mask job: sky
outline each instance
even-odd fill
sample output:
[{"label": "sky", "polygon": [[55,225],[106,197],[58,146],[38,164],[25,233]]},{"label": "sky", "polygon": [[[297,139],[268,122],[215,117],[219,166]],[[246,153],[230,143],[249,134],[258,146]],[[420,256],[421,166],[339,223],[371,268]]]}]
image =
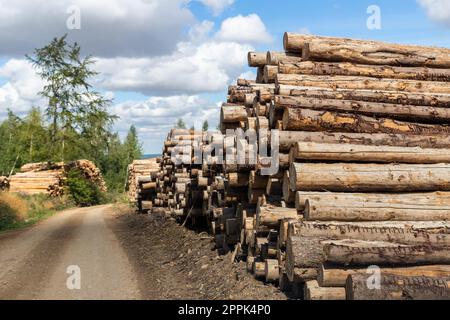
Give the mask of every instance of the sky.
[{"label": "sky", "polygon": [[170,0],[14,0],[0,0],[0,120],[5,117],[8,108],[22,116],[33,106],[46,108],[46,102],[38,95],[44,84],[24,57],[36,48],[43,47],[53,39],[67,33],[69,41],[80,42],[84,54],[92,54],[96,60],[95,69],[101,74],[93,80],[95,88],[113,101],[110,112],[120,117],[113,128],[123,137],[131,124],[136,125],[145,153],[160,153],[168,131],[180,117],[189,125],[200,128],[204,120],[208,120],[211,129],[218,125],[220,104],[226,100],[227,87],[239,77],[255,78],[255,72],[246,66],[247,51],[282,50],[282,38],[285,31],[311,34],[379,40],[400,43],[450,47],[450,0],[357,0],[320,0],[310,1],[288,0]]}]

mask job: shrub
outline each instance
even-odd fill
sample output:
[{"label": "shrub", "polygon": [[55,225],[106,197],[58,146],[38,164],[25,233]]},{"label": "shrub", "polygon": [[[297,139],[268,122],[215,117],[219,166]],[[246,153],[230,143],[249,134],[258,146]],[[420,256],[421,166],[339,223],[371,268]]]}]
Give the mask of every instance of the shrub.
[{"label": "shrub", "polygon": [[17,195],[10,193],[4,192],[0,192],[0,230],[5,229],[10,226],[26,219],[27,215],[28,207],[26,201],[21,198]]},{"label": "shrub", "polygon": [[97,205],[102,203],[104,198],[102,193],[100,189],[90,180],[86,179],[82,171],[77,168],[73,168],[68,172],[67,185],[68,190],[68,194],[71,200],[73,200],[76,205],[84,207],[89,206]]}]

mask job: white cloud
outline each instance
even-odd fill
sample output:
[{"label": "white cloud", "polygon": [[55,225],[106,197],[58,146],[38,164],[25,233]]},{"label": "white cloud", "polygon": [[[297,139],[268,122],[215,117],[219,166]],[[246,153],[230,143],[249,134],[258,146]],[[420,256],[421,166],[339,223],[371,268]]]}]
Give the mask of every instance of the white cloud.
[{"label": "white cloud", "polygon": [[444,23],[450,26],[450,0],[418,0],[419,4],[423,6],[426,10],[428,16],[433,20],[440,23]]},{"label": "white cloud", "polygon": [[219,119],[219,105],[201,97],[196,95],[192,96],[184,95],[180,96],[164,97],[152,97],[145,101],[129,101],[115,105],[113,108],[113,112],[120,117],[116,127],[120,130],[122,137],[126,133],[130,125],[133,124],[137,127],[140,140],[144,143],[144,149],[148,152],[155,153],[160,152],[164,140],[168,132],[173,126],[179,118],[183,118],[188,127],[194,126],[199,129],[204,121],[208,120],[211,130],[217,126]]},{"label": "white cloud", "polygon": [[108,90],[138,91],[146,95],[165,95],[192,94],[204,92],[213,92],[224,91],[231,80],[241,74],[246,62],[246,54],[254,48],[250,46],[231,42],[217,42],[212,41],[197,45],[185,42],[179,44],[176,52],[171,55],[157,58],[142,58],[138,59],[124,58],[98,59],[97,70],[101,72],[102,76],[99,80],[98,85]]},{"label": "white cloud", "polygon": [[236,0],[198,0],[201,2],[212,10],[213,14],[217,16],[218,15],[222,13],[226,8],[232,5],[235,1]]},{"label": "white cloud", "polygon": [[31,106],[43,106],[45,103],[39,95],[44,83],[36,73],[30,63],[23,59],[11,59],[4,65],[0,67],[0,78],[5,78],[6,82],[0,88],[0,117],[4,117],[8,108],[18,114],[22,114],[28,111]]},{"label": "white cloud", "polygon": [[[69,33],[69,39],[78,41],[88,53],[98,56],[142,56],[166,54],[172,51],[178,42],[183,39],[184,28],[194,23],[195,19],[191,12],[187,7],[188,0],[71,0],[70,2],[57,0],[17,0],[13,1],[5,0],[0,0],[0,54],[11,55],[21,55],[32,52],[34,48],[44,46],[54,37]],[[70,15],[66,10],[72,5],[79,6],[81,14],[81,30],[67,30],[66,22]]]},{"label": "white cloud", "polygon": [[219,39],[223,41],[232,41],[242,43],[269,43],[273,41],[272,36],[268,32],[263,22],[257,14],[251,14],[247,16],[240,15],[233,17],[229,18],[223,21],[221,27],[216,36]]}]

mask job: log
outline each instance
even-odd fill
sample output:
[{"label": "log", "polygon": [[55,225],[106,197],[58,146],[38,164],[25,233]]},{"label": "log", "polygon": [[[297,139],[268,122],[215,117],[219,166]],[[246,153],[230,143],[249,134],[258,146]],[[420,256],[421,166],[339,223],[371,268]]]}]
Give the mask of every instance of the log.
[{"label": "log", "polygon": [[450,136],[446,135],[417,135],[395,134],[386,134],[380,133],[376,134],[354,133],[348,133],[338,132],[334,133],[330,132],[318,132],[296,131],[279,131],[279,146],[280,152],[289,152],[291,148],[297,141],[322,143],[345,144],[355,144],[381,146],[383,145],[403,147],[441,148],[450,148]]},{"label": "log", "polygon": [[276,282],[279,280],[280,274],[280,268],[278,262],[278,260],[272,259],[266,259],[265,262],[265,278],[266,282]]},{"label": "log", "polygon": [[245,106],[225,106],[225,105],[221,107],[221,112],[220,119],[221,123],[237,123],[241,121],[245,121],[247,119],[248,115]]},{"label": "log", "polygon": [[318,62],[308,61],[289,63],[283,61],[279,63],[279,73],[288,74],[322,75],[356,76],[379,78],[383,78],[404,79],[424,81],[439,81],[446,82],[450,81],[450,69],[437,69],[422,67],[401,67],[381,65],[365,65],[348,63],[330,62]]},{"label": "log", "polygon": [[435,278],[419,276],[420,277],[410,277],[391,275],[382,275],[379,281],[379,288],[371,288],[367,285],[371,280],[367,274],[355,274],[348,277],[345,288],[347,300],[450,300],[450,290],[449,285],[450,281],[450,277]]},{"label": "log", "polygon": [[248,186],[249,182],[249,174],[233,172],[232,173],[228,173],[228,185],[232,188],[238,188]]},{"label": "log", "polygon": [[280,85],[277,90],[277,94],[284,96],[305,97],[327,99],[349,100],[386,103],[408,105],[443,107],[450,107],[450,94],[422,93],[414,93],[394,91],[360,90],[339,89],[331,88],[307,87],[290,86]]},{"label": "log", "polygon": [[[448,277],[450,273],[450,265],[429,265],[427,266],[417,266],[398,268],[380,268],[381,275],[390,275],[410,277]],[[360,273],[366,273],[368,269],[343,269],[329,268],[323,265],[318,270],[318,275],[317,279],[320,286],[323,287],[345,287],[348,276]]]},{"label": "log", "polygon": [[450,127],[442,125],[437,125],[416,123],[393,120],[388,118],[377,118],[354,114],[333,112],[331,111],[318,111],[309,109],[293,108],[286,108],[283,117],[283,128],[288,131],[290,130],[297,131],[322,131],[343,132],[366,133],[406,134],[424,135],[441,135],[450,133]]},{"label": "log", "polygon": [[290,174],[291,190],[300,191],[309,191],[360,192],[369,192],[386,191],[390,192],[427,191],[431,191],[450,190],[450,164],[433,164],[423,165],[401,164],[397,165],[393,164],[320,164],[292,163],[290,170]]},{"label": "log", "polygon": [[414,205],[418,207],[421,206],[425,208],[441,207],[450,204],[450,193],[446,192],[411,193],[402,193],[398,194],[388,193],[344,193],[322,192],[307,192],[299,191],[295,193],[295,204],[298,211],[302,213],[305,209],[307,200],[318,201],[328,203],[332,202],[337,203],[347,203],[354,202],[358,203],[373,202],[386,203],[384,204],[404,205],[409,206]]},{"label": "log", "polygon": [[320,111],[332,111],[346,113],[353,113],[371,116],[385,117],[402,120],[409,121],[435,122],[448,123],[450,119],[450,108],[446,107],[422,106],[384,103],[350,100],[317,98],[288,96],[275,96],[275,108],[279,109],[288,108],[305,108]]},{"label": "log", "polygon": [[420,265],[443,264],[450,264],[450,247],[446,246],[403,245],[390,242],[376,242],[357,240],[337,240],[335,241],[324,241],[320,243],[323,244],[324,262],[340,265],[367,266],[371,265],[388,266],[403,266]]},{"label": "log", "polygon": [[285,51],[294,52],[301,52],[303,60],[313,60],[337,62],[348,62],[375,65],[412,66],[423,66],[435,68],[450,68],[450,49],[442,48],[394,44],[375,41],[361,40],[303,35],[292,33],[285,33],[283,40]]},{"label": "log", "polygon": [[278,66],[266,65],[264,68],[264,83],[268,83],[267,84],[271,83],[275,83],[276,77],[276,76],[278,73]]},{"label": "log", "polygon": [[282,52],[278,52],[270,51],[268,52],[267,53],[266,60],[266,64],[268,65],[275,66],[279,66],[280,63],[298,63],[302,61],[301,56],[302,55],[292,53]]},{"label": "log", "polygon": [[276,206],[268,204],[265,206],[258,206],[256,213],[256,227],[257,229],[263,226],[269,228],[278,230],[280,228],[280,224],[283,219],[297,219],[298,215],[296,209],[286,208]]},{"label": "log", "polygon": [[297,142],[292,149],[293,151],[293,160],[306,161],[313,161],[317,160],[324,161],[357,162],[399,163],[425,164],[450,163],[450,149],[441,149],[413,147],[374,146],[370,145],[344,144],[315,143],[313,142]]},{"label": "log", "polygon": [[433,93],[448,94],[450,91],[450,85],[448,82],[436,81],[423,81],[413,80],[391,79],[380,79],[368,77],[346,76],[330,76],[324,75],[320,76],[310,75],[286,74],[277,73],[275,83],[278,86],[282,85],[297,86],[314,87],[336,89],[370,90],[393,91],[397,91],[415,93]]},{"label": "log", "polygon": [[316,280],[312,280],[305,283],[304,292],[304,300],[346,300],[346,292],[345,288],[331,288],[329,287],[325,288],[320,286]]},{"label": "log", "polygon": [[431,222],[427,221],[423,222],[414,221],[394,222],[345,222],[329,221],[325,222],[309,221],[303,221],[301,222],[296,222],[295,235],[303,237],[312,237],[325,238],[333,240],[340,240],[351,239],[358,240],[394,242],[401,244],[420,245],[450,245],[450,224],[441,221]]},{"label": "log", "polygon": [[310,238],[294,236],[289,236],[287,240],[286,249],[286,262],[285,266],[287,275],[290,280],[293,281],[295,268],[318,268],[321,264],[325,262],[324,242],[328,240],[324,238]]},{"label": "log", "polygon": [[249,52],[247,58],[249,67],[264,67],[267,63],[267,54],[265,53]]}]

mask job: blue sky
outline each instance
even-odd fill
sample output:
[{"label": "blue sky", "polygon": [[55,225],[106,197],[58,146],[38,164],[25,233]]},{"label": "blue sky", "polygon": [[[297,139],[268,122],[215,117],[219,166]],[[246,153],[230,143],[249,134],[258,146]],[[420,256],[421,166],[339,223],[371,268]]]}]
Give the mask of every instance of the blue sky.
[{"label": "blue sky", "polygon": [[[217,124],[220,102],[225,100],[227,85],[241,75],[254,76],[246,65],[246,51],[282,50],[282,36],[285,31],[406,43],[450,47],[450,0],[397,0],[393,1],[337,0],[297,1],[239,0],[99,0],[88,3],[80,0],[62,1],[58,0],[14,1],[0,0],[0,8],[13,8],[10,12],[0,12],[0,119],[8,107],[23,115],[31,105],[46,106],[37,94],[41,84],[23,58],[33,48],[45,45],[51,38],[69,32],[69,39],[80,41],[85,52],[92,53],[97,59],[102,77],[96,80],[98,90],[114,98],[113,112],[121,117],[115,128],[124,136],[130,124],[136,124],[146,153],[159,153],[167,131],[177,118],[183,117],[188,124],[199,126],[206,118],[214,128]],[[66,31],[67,6],[79,3],[81,10],[81,30]],[[369,5],[377,5],[381,11],[381,30],[369,30],[366,26]]]}]

